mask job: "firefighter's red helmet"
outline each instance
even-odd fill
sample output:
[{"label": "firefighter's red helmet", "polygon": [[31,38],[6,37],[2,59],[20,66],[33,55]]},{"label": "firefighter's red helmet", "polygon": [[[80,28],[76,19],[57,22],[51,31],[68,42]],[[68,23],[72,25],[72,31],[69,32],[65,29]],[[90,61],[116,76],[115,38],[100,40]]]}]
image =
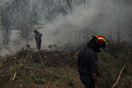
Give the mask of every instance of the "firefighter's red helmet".
[{"label": "firefighter's red helmet", "polygon": [[98,45],[102,47],[104,47],[108,44],[107,43],[104,37],[102,36],[96,36],[96,37],[98,41]]},{"label": "firefighter's red helmet", "polygon": [[34,32],[38,30],[36,29],[34,29]]}]

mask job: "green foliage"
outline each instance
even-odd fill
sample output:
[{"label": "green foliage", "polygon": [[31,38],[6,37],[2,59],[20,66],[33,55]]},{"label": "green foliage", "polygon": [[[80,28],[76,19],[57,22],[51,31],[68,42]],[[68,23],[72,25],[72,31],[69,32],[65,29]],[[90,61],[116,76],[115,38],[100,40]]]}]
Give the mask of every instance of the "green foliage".
[{"label": "green foliage", "polygon": [[[51,76],[53,79],[53,81],[59,79],[66,78],[61,75],[56,75],[60,72],[58,71],[60,70],[56,69],[52,72],[48,72],[44,71],[46,72],[38,71],[34,71],[26,69],[21,67],[20,64],[15,64],[15,65],[10,67],[9,70],[9,71],[11,74],[11,79],[10,77],[11,81],[13,77],[15,72],[17,72],[16,79],[20,82],[24,83],[26,85],[30,85],[41,84],[45,84],[49,79],[50,81]],[[70,76],[69,79],[71,78]]]},{"label": "green foliage", "polygon": [[126,69],[130,69],[132,66],[131,67],[129,63],[130,61],[130,56],[131,54],[129,49],[130,49],[129,45],[126,44],[120,45],[117,44],[117,45],[110,46],[108,49],[108,51],[104,52],[104,51],[99,54],[98,55],[98,61],[99,59],[98,63],[99,61],[100,73],[101,75],[99,77],[99,82],[100,86],[102,86],[104,88],[109,88],[113,86],[113,85],[116,81],[121,69],[122,68],[124,64],[126,64],[126,68],[124,70],[122,74],[118,85],[116,85],[120,88],[132,88],[130,87],[126,87],[127,85],[129,86],[131,82],[129,81],[132,81],[131,78],[132,80],[132,76],[130,75],[131,71]]}]

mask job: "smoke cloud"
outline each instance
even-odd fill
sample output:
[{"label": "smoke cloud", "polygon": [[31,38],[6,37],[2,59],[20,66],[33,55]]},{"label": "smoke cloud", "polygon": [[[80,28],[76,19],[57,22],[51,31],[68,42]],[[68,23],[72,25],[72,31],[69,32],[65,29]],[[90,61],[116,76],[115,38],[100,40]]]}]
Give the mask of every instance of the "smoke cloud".
[{"label": "smoke cloud", "polygon": [[[44,43],[44,47],[50,44],[57,44],[58,46],[62,46],[66,44],[70,44],[74,46],[75,46],[88,41],[91,37],[93,35],[102,35],[106,37],[107,39],[110,34],[114,42],[115,41],[117,40],[117,35],[118,29],[120,32],[120,33],[122,41],[125,40],[129,41],[128,40],[128,36],[126,36],[128,32],[127,27],[126,21],[127,21],[126,17],[128,17],[128,14],[132,13],[131,8],[131,6],[126,2],[121,1],[117,0],[89,0],[89,3],[86,3],[86,6],[82,5],[74,4],[74,6],[73,13],[66,16],[59,15],[56,19],[52,24],[44,24],[46,25],[45,28],[41,29],[41,30],[44,35],[43,39]],[[83,35],[87,35],[88,39],[86,39],[79,35],[79,34]],[[118,27],[118,20],[120,20],[120,24],[119,22],[120,29],[119,30]]]},{"label": "smoke cloud", "polygon": [[[41,28],[37,30],[43,34],[42,41],[42,49],[47,49],[49,45],[56,45],[59,47],[63,47],[78,46],[81,44],[88,42],[89,39],[91,39],[92,35],[102,35],[106,37],[107,38],[109,38],[109,35],[115,41],[117,40],[117,36],[116,34],[118,29],[120,31],[122,40],[129,40],[127,34],[128,33],[127,24],[129,19],[128,19],[132,13],[131,8],[132,7],[130,3],[130,2],[125,1],[121,0],[87,0],[86,4],[79,4],[82,0],[73,1],[72,5],[73,9],[71,14],[70,12],[69,14],[64,16],[60,14],[51,22],[50,23],[46,22],[43,18],[38,22],[44,23],[44,26]],[[19,48],[18,47],[22,48],[25,44],[24,42],[21,42],[20,46],[14,46],[13,42],[9,45],[15,50]],[[10,40],[13,41],[14,41],[14,38],[17,41],[19,41],[19,39],[18,35],[13,34]],[[36,43],[35,40],[29,42],[30,46],[35,48],[36,47]],[[120,20],[119,25],[117,24],[118,22],[118,20]],[[88,38],[84,38],[85,34],[87,37]],[[120,26],[120,29],[117,27]]]}]

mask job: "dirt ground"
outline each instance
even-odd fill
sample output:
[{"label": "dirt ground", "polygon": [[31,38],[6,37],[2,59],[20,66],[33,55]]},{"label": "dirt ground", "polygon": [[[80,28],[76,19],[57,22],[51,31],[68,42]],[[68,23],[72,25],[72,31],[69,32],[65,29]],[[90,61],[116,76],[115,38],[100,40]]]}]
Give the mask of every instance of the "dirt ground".
[{"label": "dirt ground", "polygon": [[[76,56],[74,56],[75,51],[42,51],[38,52],[34,51],[23,50],[19,52],[18,51],[15,55],[11,55],[4,57],[4,59],[0,61],[0,88],[85,88],[81,82],[79,76],[76,66]],[[36,79],[32,80],[30,80],[33,83],[27,82],[29,83],[25,82],[29,79],[23,78],[27,76],[24,75],[28,75],[32,77],[32,73],[34,74]],[[50,75],[41,76],[45,78],[43,82],[41,81],[40,77],[37,77],[40,75],[36,75],[39,73],[41,75],[48,73]],[[42,71],[38,70],[41,69],[43,69],[43,65],[46,70]],[[38,80],[37,83],[33,80]],[[26,71],[30,71],[33,73],[28,72]],[[16,71],[16,75],[14,74]],[[43,60],[43,64],[42,62]],[[13,79],[14,77],[14,81]],[[47,87],[48,86],[50,87]]]}]

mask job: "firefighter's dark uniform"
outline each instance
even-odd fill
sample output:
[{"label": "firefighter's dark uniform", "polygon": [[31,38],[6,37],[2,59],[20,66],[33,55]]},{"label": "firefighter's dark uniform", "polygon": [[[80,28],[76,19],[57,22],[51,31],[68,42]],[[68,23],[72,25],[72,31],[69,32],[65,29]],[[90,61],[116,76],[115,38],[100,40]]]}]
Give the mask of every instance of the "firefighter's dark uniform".
[{"label": "firefighter's dark uniform", "polygon": [[87,45],[87,47],[83,49],[79,52],[78,61],[78,69],[80,76],[80,78],[82,82],[85,86],[87,88],[95,88],[95,84],[93,78],[92,79],[92,74],[90,74],[95,72],[96,74],[98,70],[97,60],[97,56],[96,52],[100,52],[100,49],[98,48],[100,48],[97,44],[95,40],[90,41]]},{"label": "firefighter's dark uniform", "polygon": [[82,51],[80,51],[78,59],[79,71],[81,80],[86,87],[87,88],[94,88],[95,87],[94,82],[92,78],[91,73],[96,72],[98,71],[97,58],[97,56],[93,49],[89,48],[87,48],[83,49]]},{"label": "firefighter's dark uniform", "polygon": [[35,37],[37,49],[40,49],[41,47],[41,40],[42,34],[37,31],[35,31]]},{"label": "firefighter's dark uniform", "polygon": [[94,87],[98,88],[97,74],[98,75],[99,75],[98,72],[97,58],[97,54],[95,53],[100,52],[100,48],[104,49],[106,47],[107,43],[105,40],[106,39],[102,36],[93,36],[93,38],[87,43],[87,47],[80,51],[78,58],[78,68],[80,69],[78,69],[80,76],[81,80],[85,86],[87,88],[96,88]]}]

